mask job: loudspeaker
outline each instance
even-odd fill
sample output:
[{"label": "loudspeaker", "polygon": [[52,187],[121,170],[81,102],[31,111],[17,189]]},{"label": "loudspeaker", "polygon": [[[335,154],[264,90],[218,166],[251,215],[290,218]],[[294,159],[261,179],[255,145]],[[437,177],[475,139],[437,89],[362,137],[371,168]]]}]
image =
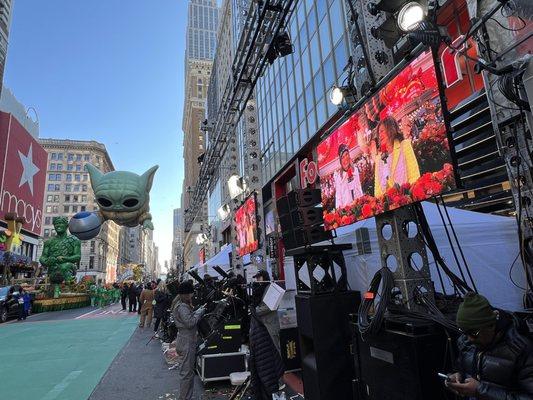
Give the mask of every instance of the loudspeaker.
[{"label": "loudspeaker", "polygon": [[310,226],[319,224],[323,224],[323,212],[322,208],[312,206],[308,207],[302,207],[295,210],[291,211],[291,215],[292,223],[293,227]]},{"label": "loudspeaker", "polygon": [[287,196],[282,196],[276,200],[276,205],[277,211],[279,216],[290,213],[290,209],[289,202]]},{"label": "loudspeaker", "polygon": [[302,371],[305,400],[311,400],[352,399],[352,390],[353,368],[351,349],[351,339],[349,323],[349,315],[358,309],[360,301],[360,292],[349,291],[345,292],[320,296],[296,295],[296,304],[298,327],[300,338],[300,348],[302,360]]},{"label": "loudspeaker", "polygon": [[293,210],[298,208],[314,206],[321,202],[321,189],[297,189],[288,193],[287,196],[289,204],[290,209]]},{"label": "loudspeaker", "polygon": [[363,341],[354,322],[354,350],[356,393],[355,400],[408,400],[447,399],[444,383],[436,374],[452,371],[452,367],[446,357],[447,339],[442,329],[433,322],[418,320],[402,316],[386,317],[383,330],[378,334],[367,338]]}]

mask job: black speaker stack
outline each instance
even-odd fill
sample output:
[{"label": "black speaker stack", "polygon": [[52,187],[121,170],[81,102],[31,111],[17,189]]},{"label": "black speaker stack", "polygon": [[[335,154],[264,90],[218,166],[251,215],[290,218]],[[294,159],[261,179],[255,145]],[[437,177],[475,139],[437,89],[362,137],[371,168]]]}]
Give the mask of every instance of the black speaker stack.
[{"label": "black speaker stack", "polygon": [[406,316],[390,315],[385,318],[383,329],[377,334],[362,339],[357,326],[357,316],[353,315],[353,320],[350,324],[353,334],[353,342],[355,374],[353,399],[358,400],[423,400],[444,399],[448,398],[443,380],[436,374],[449,372],[453,370],[448,360],[453,353],[451,342],[446,336],[441,328],[431,321],[418,320]]},{"label": "black speaker stack", "polygon": [[349,315],[357,310],[360,302],[360,292],[347,291],[342,293],[323,294],[315,296],[303,295],[296,295],[297,320],[300,339],[301,360],[305,400],[353,399],[352,389],[353,367],[351,348],[351,333],[349,323]]},{"label": "black speaker stack", "polygon": [[286,195],[276,200],[276,205],[285,249],[293,249],[332,239],[332,231],[324,231],[323,220],[323,210],[321,206],[321,193],[320,189],[298,189],[290,192]]}]

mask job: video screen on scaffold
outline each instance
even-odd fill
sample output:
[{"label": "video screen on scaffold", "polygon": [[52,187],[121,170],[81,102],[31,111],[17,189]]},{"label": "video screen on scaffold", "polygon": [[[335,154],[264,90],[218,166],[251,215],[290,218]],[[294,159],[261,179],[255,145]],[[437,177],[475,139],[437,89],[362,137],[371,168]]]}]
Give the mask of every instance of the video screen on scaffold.
[{"label": "video screen on scaffold", "polygon": [[451,190],[456,187],[452,155],[443,116],[434,62],[430,51],[423,53],[415,59],[318,145],[318,162],[325,229],[330,230],[362,220]]},{"label": "video screen on scaffold", "polygon": [[258,249],[259,245],[257,234],[257,218],[255,193],[248,197],[242,206],[238,208],[235,214],[238,249],[239,256],[249,254]]}]

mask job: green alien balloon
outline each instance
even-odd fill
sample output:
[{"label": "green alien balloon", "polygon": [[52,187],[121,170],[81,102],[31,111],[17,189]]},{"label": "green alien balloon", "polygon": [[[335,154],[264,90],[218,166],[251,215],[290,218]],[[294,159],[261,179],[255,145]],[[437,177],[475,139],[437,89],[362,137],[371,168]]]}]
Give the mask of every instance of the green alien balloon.
[{"label": "green alien balloon", "polygon": [[157,165],[151,168],[142,175],[138,175],[134,173],[126,171],[114,171],[104,174],[98,169],[91,164],[87,164],[87,168],[90,175],[92,187],[102,220],[110,220],[122,226],[133,227],[140,225],[148,229],[153,230],[152,216],[149,212],[149,193],[151,189],[155,173],[158,168]]}]

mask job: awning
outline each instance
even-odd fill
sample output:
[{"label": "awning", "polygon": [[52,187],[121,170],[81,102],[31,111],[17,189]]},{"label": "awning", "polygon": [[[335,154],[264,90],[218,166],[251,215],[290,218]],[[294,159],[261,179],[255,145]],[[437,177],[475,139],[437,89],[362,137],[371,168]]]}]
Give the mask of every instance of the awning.
[{"label": "awning", "polygon": [[221,279],[223,277],[214,270],[213,266],[219,266],[227,273],[230,269],[231,264],[230,261],[230,254],[232,251],[232,244],[227,244],[214,256],[212,257],[203,264],[197,264],[192,267],[186,272],[193,271],[197,272],[202,279],[206,273],[213,277]]}]

